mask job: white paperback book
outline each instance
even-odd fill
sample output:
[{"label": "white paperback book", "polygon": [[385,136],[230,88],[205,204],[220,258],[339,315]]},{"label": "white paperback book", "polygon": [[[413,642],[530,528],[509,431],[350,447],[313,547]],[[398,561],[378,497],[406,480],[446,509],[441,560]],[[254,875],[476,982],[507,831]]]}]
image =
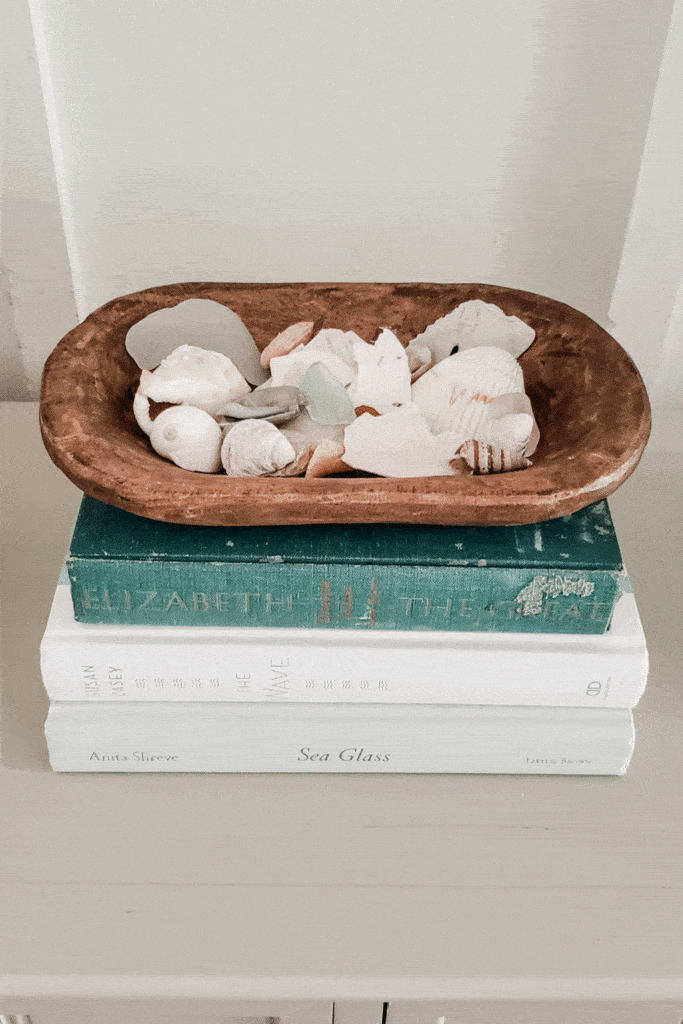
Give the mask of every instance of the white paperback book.
[{"label": "white paperback book", "polygon": [[633,593],[624,594],[618,602],[609,631],[601,635],[458,632],[413,632],[381,631],[359,634],[336,630],[110,625],[76,623],[68,584],[59,583],[41,646],[41,667],[45,689],[52,700],[99,702],[193,702],[337,704],[455,704],[606,708],[634,708],[644,691],[649,668],[646,644]]},{"label": "white paperback book", "polygon": [[288,704],[216,702],[120,702],[52,701],[45,728],[52,769],[61,772],[230,772],[293,773],[310,772],[563,774],[620,775],[626,771],[634,746],[633,718],[630,709],[475,706],[421,704]]}]

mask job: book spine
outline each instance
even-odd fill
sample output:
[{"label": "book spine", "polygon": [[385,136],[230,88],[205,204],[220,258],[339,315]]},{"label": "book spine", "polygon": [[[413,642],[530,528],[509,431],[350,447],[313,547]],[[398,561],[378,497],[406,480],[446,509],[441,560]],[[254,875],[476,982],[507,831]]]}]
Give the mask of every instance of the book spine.
[{"label": "book spine", "polygon": [[568,709],[406,707],[325,708],[306,714],[302,708],[278,707],[259,714],[250,708],[217,704],[205,709],[192,705],[117,705],[99,709],[80,702],[52,702],[45,728],[52,768],[56,771],[157,772],[302,772],[604,774],[624,774],[633,750],[634,736],[631,712],[624,710],[594,712]]},{"label": "book spine", "polygon": [[371,565],[333,563],[328,565],[267,563],[186,562],[159,560],[89,559],[71,557],[68,562],[75,617],[80,622],[108,624],[253,626],[365,630],[463,631],[602,634],[607,629],[624,574],[606,570],[570,570],[506,567]]},{"label": "book spine", "polygon": [[531,652],[522,647],[496,648],[417,644],[389,646],[343,643],[322,645],[272,641],[259,643],[211,643],[198,641],[83,641],[46,635],[41,645],[41,668],[47,695],[56,700],[181,702],[376,703],[407,703],[538,705],[575,707],[634,707],[642,694],[647,681],[647,654],[644,646],[604,653],[559,649]]}]

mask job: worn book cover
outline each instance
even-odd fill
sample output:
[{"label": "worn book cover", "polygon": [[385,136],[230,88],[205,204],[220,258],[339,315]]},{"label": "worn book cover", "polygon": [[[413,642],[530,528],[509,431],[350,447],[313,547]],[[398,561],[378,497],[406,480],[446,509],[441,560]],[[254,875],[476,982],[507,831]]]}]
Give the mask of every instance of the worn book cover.
[{"label": "worn book cover", "polygon": [[67,559],[76,620],[84,622],[175,625],[212,625],[360,629],[504,631],[601,634],[607,629],[626,576],[608,505],[603,500],[570,516],[524,526],[484,527],[397,524],[216,527],[173,524],[142,518],[84,496]]}]

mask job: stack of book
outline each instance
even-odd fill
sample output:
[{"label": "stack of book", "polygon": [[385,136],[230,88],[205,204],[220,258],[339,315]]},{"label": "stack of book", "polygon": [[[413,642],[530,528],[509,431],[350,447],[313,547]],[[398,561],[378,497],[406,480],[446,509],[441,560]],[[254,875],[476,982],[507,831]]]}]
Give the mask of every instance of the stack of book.
[{"label": "stack of book", "polygon": [[623,774],[635,745],[632,712],[646,685],[648,661],[645,639],[608,508],[604,501],[564,518],[521,527],[459,527],[383,524],[228,528],[168,524],[141,518],[84,496],[41,647],[41,667],[51,704],[45,729],[54,771],[159,772],[336,772]]}]

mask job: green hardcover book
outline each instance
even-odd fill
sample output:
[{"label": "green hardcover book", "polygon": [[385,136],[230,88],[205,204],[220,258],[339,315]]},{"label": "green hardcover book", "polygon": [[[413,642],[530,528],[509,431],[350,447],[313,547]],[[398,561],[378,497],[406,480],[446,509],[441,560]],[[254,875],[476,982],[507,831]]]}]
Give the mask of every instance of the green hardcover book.
[{"label": "green hardcover book", "polygon": [[525,526],[469,527],[394,524],[285,526],[232,528],[169,524],[142,518],[84,496],[67,560],[76,620],[93,623],[433,631],[485,631],[601,634],[606,630],[626,577],[608,505],[604,500],[567,517]]}]

